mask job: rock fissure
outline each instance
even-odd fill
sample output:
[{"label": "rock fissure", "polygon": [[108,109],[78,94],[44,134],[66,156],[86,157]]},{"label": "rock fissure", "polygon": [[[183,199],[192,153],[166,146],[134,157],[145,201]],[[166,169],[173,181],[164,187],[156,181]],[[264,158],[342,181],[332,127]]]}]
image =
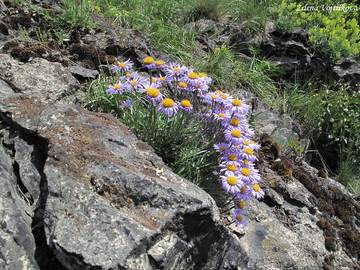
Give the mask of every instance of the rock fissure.
[{"label": "rock fissure", "polygon": [[[5,127],[9,128],[11,134],[18,137],[23,140],[28,144],[33,146],[33,151],[31,154],[31,160],[41,177],[39,189],[40,189],[40,195],[32,219],[31,228],[36,246],[34,257],[40,269],[44,269],[65,270],[65,269],[54,254],[51,248],[47,243],[45,232],[44,220],[46,212],[46,204],[48,193],[47,179],[44,170],[45,163],[47,159],[48,146],[48,142],[46,139],[35,133],[22,127],[13,121],[11,117],[6,113],[0,111],[0,118],[5,125]],[[19,163],[14,159],[13,167],[17,182],[20,189],[24,196],[29,193],[24,184],[22,183],[19,171]],[[27,201],[33,203],[33,199],[30,197]],[[15,157],[15,149],[13,149],[13,154]]]}]

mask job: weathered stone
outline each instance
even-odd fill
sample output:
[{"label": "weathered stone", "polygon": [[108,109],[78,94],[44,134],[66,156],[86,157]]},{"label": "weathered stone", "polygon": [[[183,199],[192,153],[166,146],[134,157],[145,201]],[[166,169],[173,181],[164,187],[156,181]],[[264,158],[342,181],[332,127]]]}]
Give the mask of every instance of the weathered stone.
[{"label": "weathered stone", "polygon": [[[34,257],[35,251],[35,241],[32,234],[31,227],[31,216],[25,211],[28,207],[22,197],[21,193],[21,189],[15,175],[13,167],[13,161],[10,155],[11,150],[6,151],[6,149],[0,146],[0,213],[1,217],[0,226],[0,269],[38,269],[38,267]],[[6,136],[2,131],[0,134],[0,139],[1,145],[7,142],[1,137]]]},{"label": "weathered stone", "polygon": [[358,62],[353,59],[344,59],[336,64],[333,68],[333,70],[335,73],[337,78],[345,80],[349,82],[353,85],[355,86],[356,84],[360,82],[360,66],[359,62]]},{"label": "weathered stone", "polygon": [[0,97],[2,98],[6,98],[12,96],[16,94],[14,90],[4,81],[0,79]]},{"label": "weathered stone", "polygon": [[9,30],[7,25],[3,22],[0,20],[0,34],[7,35],[9,34]]},{"label": "weathered stone", "polygon": [[77,66],[73,66],[69,67],[69,69],[72,75],[76,76],[74,77],[80,80],[89,79],[95,79],[98,77],[99,73],[97,70],[93,70],[82,67],[78,65]]},{"label": "weathered stone", "polygon": [[14,59],[10,56],[6,54],[0,54],[0,78],[9,84],[11,88],[17,92],[20,92],[45,101],[49,102],[61,99],[61,98],[74,92],[78,88],[79,83],[71,74],[68,70],[58,63],[53,63],[43,59],[35,59],[30,63],[23,64]]},{"label": "weathered stone", "polygon": [[[25,140],[20,134],[29,134],[35,152],[47,151],[47,158],[42,158],[44,163],[36,166],[40,171],[40,196],[35,218],[43,224],[47,244],[45,248],[55,254],[57,260],[68,269],[85,269],[97,267],[101,269],[158,269],[162,265],[167,269],[205,269],[205,264],[217,269],[225,269],[246,264],[237,241],[218,221],[219,217],[214,201],[201,189],[171,172],[146,144],[139,141],[128,130],[115,119],[106,115],[93,113],[70,105],[40,103],[31,98],[19,97],[1,101],[0,109],[2,117],[10,129],[16,130],[20,137],[15,141],[16,149],[27,149],[20,146],[18,140]],[[29,176],[26,156],[20,152],[14,159],[19,159],[20,177],[24,177],[24,184]],[[169,248],[169,255],[161,255],[160,248],[168,236],[172,238],[173,249]],[[219,256],[216,252],[225,245],[230,249]],[[50,266],[40,259],[39,263]],[[233,257],[233,251],[237,251],[237,256]],[[170,254],[177,254],[173,259]],[[27,169],[21,170],[22,165]]]}]

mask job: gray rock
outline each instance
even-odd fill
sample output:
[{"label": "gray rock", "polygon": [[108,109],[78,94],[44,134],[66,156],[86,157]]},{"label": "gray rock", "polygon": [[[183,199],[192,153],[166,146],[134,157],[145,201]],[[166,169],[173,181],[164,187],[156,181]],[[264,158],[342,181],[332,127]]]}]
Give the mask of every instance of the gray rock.
[{"label": "gray rock", "polygon": [[[232,233],[224,226],[225,222],[212,198],[198,187],[174,174],[153,151],[148,145],[140,141],[123,125],[111,116],[87,111],[75,106],[54,101],[62,98],[45,98],[48,94],[47,88],[56,86],[60,93],[70,93],[76,81],[66,69],[57,64],[37,59],[31,63],[21,64],[8,56],[0,55],[0,76],[12,87],[1,88],[11,94],[0,99],[0,208],[0,212],[7,222],[0,223],[0,268],[11,269],[235,269],[358,269],[359,205],[342,185],[332,180],[318,177],[316,169],[303,164],[294,165],[292,178],[286,179],[269,169],[271,160],[262,159],[259,165],[267,194],[262,202],[250,202],[248,206],[250,224],[245,230]],[[290,136],[298,135],[290,118],[271,111],[259,101],[257,106],[254,102],[252,119],[255,129],[285,140]],[[244,89],[242,93],[247,100],[254,100],[254,96]],[[29,84],[33,78],[40,80]]]},{"label": "gray rock", "polygon": [[98,77],[99,73],[97,70],[93,70],[85,68],[81,66],[77,65],[78,66],[73,66],[69,67],[69,69],[72,75],[76,76],[74,77],[80,80],[89,79],[95,79]]},{"label": "gray rock", "polygon": [[14,90],[4,81],[0,79],[0,94],[1,98],[6,98],[12,96],[16,94]]},{"label": "gray rock", "polygon": [[5,5],[3,0],[0,0],[0,11],[3,12],[7,11],[7,9],[6,5]]},{"label": "gray rock", "polygon": [[61,99],[63,97],[72,93],[77,89],[79,82],[72,76],[70,72],[59,63],[48,62],[47,60],[41,59],[35,59],[30,63],[21,63],[6,54],[0,54],[0,78],[9,84],[14,91],[29,95],[45,101],[50,102]]},{"label": "gray rock", "polygon": [[[36,247],[31,228],[31,218],[27,212],[25,211],[28,207],[22,197],[21,189],[18,184],[13,168],[13,161],[10,155],[11,150],[0,147],[0,213],[1,217],[0,226],[0,269],[7,269],[11,270],[20,269],[38,269],[36,261],[34,257]],[[6,136],[3,131],[0,134],[0,141],[2,145],[7,142],[1,137]]]},{"label": "gray rock", "polygon": [[339,79],[343,79],[350,82],[353,86],[360,82],[360,66],[359,62],[358,62],[353,59],[345,59],[340,61],[333,67],[333,71],[335,72],[337,78]]},{"label": "gray rock", "polygon": [[[88,269],[96,267],[101,269],[191,269],[231,269],[236,266],[246,265],[239,243],[219,222],[219,215],[216,205],[210,196],[193,184],[175,175],[154,153],[150,147],[140,141],[115,119],[109,116],[90,112],[70,105],[58,104],[44,104],[23,96],[18,99],[4,100],[0,106],[1,116],[11,130],[20,135],[15,139],[15,158],[20,167],[20,177],[35,199],[37,197],[27,179],[40,177],[40,194],[33,219],[44,226],[38,233],[44,232],[46,243],[39,244],[41,252],[54,254],[55,259],[49,261],[44,259],[44,255],[38,257],[39,263],[44,267],[49,267],[55,261],[68,269]],[[37,157],[33,167],[28,165],[28,152]],[[225,245],[229,249],[218,255],[218,250]],[[4,112],[12,113],[11,119],[7,116]],[[34,149],[23,146],[30,143]]]},{"label": "gray rock", "polygon": [[9,30],[7,25],[2,21],[0,19],[0,34],[7,35],[9,34]]}]

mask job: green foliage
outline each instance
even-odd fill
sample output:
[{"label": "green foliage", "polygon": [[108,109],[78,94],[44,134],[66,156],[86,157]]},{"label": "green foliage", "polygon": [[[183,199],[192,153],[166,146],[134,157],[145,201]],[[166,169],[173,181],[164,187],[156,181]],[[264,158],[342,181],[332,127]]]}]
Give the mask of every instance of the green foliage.
[{"label": "green foliage", "polygon": [[[358,56],[360,53],[360,27],[358,21],[358,13],[359,7],[354,4],[342,4],[338,6],[348,10],[341,10],[341,9],[329,11],[323,8],[319,3],[311,5],[308,3],[305,5],[289,0],[283,0],[279,8],[276,12],[278,17],[277,24],[279,28],[291,29],[295,27],[306,27],[309,31],[310,41],[321,49],[326,53],[331,55],[334,59],[338,59],[342,57],[353,56]],[[324,6],[330,8],[337,4],[332,1],[324,1],[328,4]]]},{"label": "green foliage", "polygon": [[344,155],[343,159],[340,161],[339,168],[339,181],[348,187],[350,191],[354,193],[355,194],[360,195],[360,167],[359,169],[357,158],[355,157],[351,154],[347,155]]},{"label": "green foliage", "polygon": [[210,19],[216,21],[220,21],[221,19],[225,14],[225,7],[223,2],[216,0],[195,0],[193,6],[188,13],[185,19],[187,21],[195,21],[202,18],[206,19]]},{"label": "green foliage", "polygon": [[217,159],[216,154],[208,149],[205,149],[199,145],[195,144],[190,144],[181,149],[179,155],[173,165],[174,171],[181,176],[185,177],[187,179],[192,179],[193,182],[199,185],[204,184],[205,177],[211,175],[212,171],[216,169],[217,164],[213,161]]},{"label": "green foliage", "polygon": [[195,37],[194,33],[188,30],[183,27],[183,16],[188,10],[186,3],[190,5],[190,1],[160,0],[126,0],[122,1],[112,0],[108,0],[103,2],[95,1],[94,7],[96,11],[103,13],[124,26],[138,30],[150,40],[152,46],[165,53],[170,54],[175,58],[180,59],[185,63],[190,63],[192,58],[195,53]]},{"label": "green foliage", "polygon": [[92,2],[89,0],[64,0],[60,6],[59,12],[60,14],[54,18],[51,18],[58,27],[66,27],[70,26],[71,28],[76,27],[88,27],[90,28],[95,26],[95,24],[91,17],[93,13],[94,9]]},{"label": "green foliage", "polygon": [[[115,83],[114,78],[102,75],[91,83],[84,102],[84,106],[89,109],[114,114],[137,135],[137,137],[151,145],[155,151],[176,173],[197,184],[203,184],[207,176],[211,174],[214,168],[218,165],[214,150],[211,148],[214,142],[202,133],[203,123],[199,118],[180,112],[170,118],[161,114],[156,112],[154,106],[149,106],[149,102],[144,100],[140,95],[127,94],[119,95],[110,95],[105,92],[108,86]],[[123,108],[118,105],[129,97],[132,97],[133,102],[131,108]]]},{"label": "green foliage", "polygon": [[260,30],[261,31],[265,29],[266,22],[270,21],[271,10],[278,7],[279,0],[230,0],[228,1],[224,1],[225,8],[228,12],[234,21],[242,23],[244,30],[248,32],[253,33]]}]

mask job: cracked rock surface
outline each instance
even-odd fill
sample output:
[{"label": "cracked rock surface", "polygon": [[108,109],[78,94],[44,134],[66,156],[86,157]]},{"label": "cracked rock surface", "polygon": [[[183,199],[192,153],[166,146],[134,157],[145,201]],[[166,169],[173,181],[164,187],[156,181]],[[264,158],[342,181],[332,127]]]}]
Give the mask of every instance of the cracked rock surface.
[{"label": "cracked rock surface", "polygon": [[[6,237],[13,240],[12,245],[24,252],[24,262],[36,269],[102,269],[204,269],[209,267],[218,269],[231,268],[243,264],[242,252],[235,237],[230,234],[227,229],[218,223],[219,215],[213,199],[201,189],[171,172],[146,144],[142,143],[114,118],[106,115],[89,112],[73,105],[40,103],[29,97],[21,96],[0,101],[2,128],[2,145],[1,160],[2,185],[7,184],[8,199],[4,197],[6,203],[13,202],[17,207],[8,206],[2,202],[0,209],[5,212],[14,211],[8,219],[17,226],[10,232],[7,223],[3,226]],[[3,252],[3,263],[11,269],[16,269],[15,262],[10,261],[15,255]],[[208,258],[209,254],[215,254],[223,245],[227,248],[221,256]],[[23,237],[24,247],[15,240],[19,236]]]},{"label": "cracked rock surface", "polygon": [[[22,63],[5,52],[0,57],[0,270],[37,269],[45,270],[86,269],[228,269],[257,270],[298,269],[359,270],[360,240],[360,202],[340,184],[327,177],[319,177],[319,172],[305,163],[291,165],[292,177],[288,177],[282,156],[275,149],[272,140],[285,141],[292,137],[298,138],[303,146],[307,143],[301,136],[301,128],[290,118],[272,111],[248,91],[240,93],[253,106],[252,121],[256,132],[269,135],[261,138],[262,147],[259,165],[266,193],[264,200],[248,204],[250,222],[245,231],[240,231],[223,221],[229,213],[221,214],[212,197],[200,188],[174,174],[153,151],[149,146],[136,138],[128,129],[112,116],[87,111],[73,104],[66,104],[64,100],[73,100],[81,81],[97,76],[93,71],[110,56],[114,56],[121,52],[130,57],[147,50],[145,44],[140,44],[133,38],[108,40],[108,35],[101,31],[95,34],[74,35],[78,38],[66,53],[81,69],[75,70],[61,62],[62,53],[58,59],[35,54]],[[218,183],[214,182],[215,191],[210,193],[219,203],[223,194],[219,190]],[[120,30],[126,38],[129,33]]]}]

